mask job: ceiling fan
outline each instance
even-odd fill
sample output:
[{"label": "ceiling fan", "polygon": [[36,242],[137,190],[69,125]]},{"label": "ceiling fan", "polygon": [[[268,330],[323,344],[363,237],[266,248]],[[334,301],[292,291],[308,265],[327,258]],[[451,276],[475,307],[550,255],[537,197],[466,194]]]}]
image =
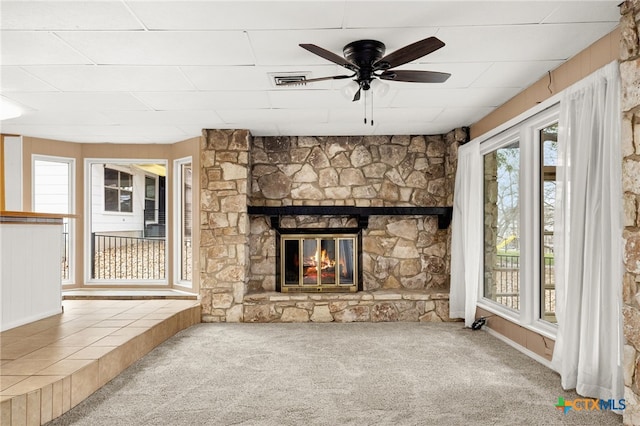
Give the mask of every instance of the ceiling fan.
[{"label": "ceiling fan", "polygon": [[423,83],[442,83],[449,78],[451,74],[431,71],[405,70],[392,70],[395,68],[431,53],[443,47],[445,43],[435,37],[429,37],[401,48],[385,56],[385,46],[382,42],[375,40],[360,40],[349,43],[343,49],[344,58],[315,44],[299,44],[299,46],[329,61],[353,71],[352,75],[340,75],[308,79],[303,82],[293,82],[284,84],[303,84],[321,81],[353,78],[359,86],[352,101],[359,101],[362,92],[370,89],[372,81],[377,78],[384,80]]}]

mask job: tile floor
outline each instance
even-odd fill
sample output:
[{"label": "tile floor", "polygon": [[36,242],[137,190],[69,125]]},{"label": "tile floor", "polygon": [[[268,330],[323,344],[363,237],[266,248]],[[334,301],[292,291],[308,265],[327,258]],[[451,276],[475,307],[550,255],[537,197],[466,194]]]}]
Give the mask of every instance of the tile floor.
[{"label": "tile floor", "polygon": [[63,300],[63,313],[0,333],[0,425],[38,425],[43,424],[69,410],[162,342],[179,331],[200,322],[200,303],[196,300],[153,299],[135,300]]}]

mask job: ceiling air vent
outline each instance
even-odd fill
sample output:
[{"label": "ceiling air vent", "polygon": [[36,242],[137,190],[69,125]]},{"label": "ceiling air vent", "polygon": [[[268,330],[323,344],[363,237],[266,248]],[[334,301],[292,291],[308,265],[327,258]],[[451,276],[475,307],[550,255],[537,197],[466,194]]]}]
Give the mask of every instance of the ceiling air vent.
[{"label": "ceiling air vent", "polygon": [[280,73],[278,74],[271,74],[272,81],[275,87],[291,87],[298,86],[306,84],[307,77],[307,73],[296,73],[284,74]]}]

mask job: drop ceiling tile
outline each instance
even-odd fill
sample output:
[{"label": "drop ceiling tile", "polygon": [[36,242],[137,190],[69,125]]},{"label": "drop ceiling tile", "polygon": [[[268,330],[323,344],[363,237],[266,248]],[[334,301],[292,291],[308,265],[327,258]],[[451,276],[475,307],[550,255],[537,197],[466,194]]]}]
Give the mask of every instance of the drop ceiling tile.
[{"label": "drop ceiling tile", "polygon": [[57,89],[51,85],[32,75],[24,70],[23,68],[15,66],[6,66],[0,67],[0,91],[4,92],[19,91],[33,91],[37,92],[52,91],[57,91]]},{"label": "drop ceiling tile", "polygon": [[430,62],[489,62],[512,61],[555,60],[565,60],[578,52],[615,28],[615,23],[587,23],[585,24],[556,24],[534,25],[442,28],[438,32],[438,37],[447,45],[428,56]]},{"label": "drop ceiling tile", "polygon": [[116,123],[105,115],[99,112],[93,111],[63,110],[46,110],[44,111],[26,111],[19,117],[3,121],[4,124],[39,125],[72,125],[82,123],[85,125],[113,125]]},{"label": "drop ceiling tile", "polygon": [[170,123],[180,126],[195,125],[201,128],[209,128],[225,123],[214,110],[176,110],[174,111],[104,111],[103,115],[113,121],[125,125],[163,125]]},{"label": "drop ceiling tile", "polygon": [[442,72],[451,74],[448,80],[443,83],[413,83],[389,81],[387,83],[400,90],[413,87],[420,88],[463,88],[471,86],[480,76],[484,75],[492,64],[491,62],[448,63],[428,63],[429,56],[425,56],[425,63],[411,63],[393,69],[401,70],[405,69]]},{"label": "drop ceiling tile", "polygon": [[492,107],[477,107],[469,108],[449,107],[444,109],[440,115],[436,118],[435,122],[452,128],[459,127],[470,126],[489,114],[496,108]]},{"label": "drop ceiling tile", "polygon": [[161,138],[167,138],[171,139],[175,142],[189,138],[180,128],[173,126],[122,126],[118,125],[114,126],[56,125],[51,126],[25,125],[10,124],[5,127],[3,124],[3,131],[14,132],[27,136],[41,137],[65,140],[72,138],[76,141],[83,141],[98,137],[110,142],[116,139],[122,142],[129,142],[134,143],[138,141],[144,141],[150,138],[156,139]]},{"label": "drop ceiling tile", "polygon": [[485,25],[537,23],[546,17],[555,7],[556,2],[508,2],[502,1],[496,2],[422,1],[424,2],[408,1],[389,2],[371,1],[363,2],[355,1],[346,3],[345,22],[345,28],[381,27],[395,27],[399,28],[414,27],[476,26]]},{"label": "drop ceiling tile", "polygon": [[500,105],[521,91],[517,88],[468,88],[466,89],[441,89],[419,90],[400,90],[390,106],[397,108],[424,107],[495,107]]},{"label": "drop ceiling tile", "polygon": [[299,44],[304,43],[315,44],[342,57],[344,46],[354,41],[364,39],[374,39],[383,42],[386,46],[386,52],[390,53],[410,43],[435,35],[436,28],[408,28],[401,31],[391,28],[364,28],[358,29],[301,30],[297,31],[249,31],[248,34],[253,47],[257,65],[324,65],[332,63],[300,47]]},{"label": "drop ceiling tile", "polygon": [[49,125],[45,126],[33,125],[27,125],[3,124],[3,131],[11,133],[15,133],[27,136],[49,138],[77,142],[81,142],[93,139],[100,138],[106,142],[129,142],[131,143],[142,142],[149,138],[166,138],[174,141],[178,141],[187,137],[181,129],[173,126],[100,126],[70,125]]},{"label": "drop ceiling tile", "polygon": [[523,61],[521,62],[497,62],[492,64],[477,80],[473,82],[472,87],[513,87],[526,88],[546,74],[548,71],[552,71],[563,63],[563,61]]},{"label": "drop ceiling tile", "polygon": [[250,109],[242,110],[234,109],[232,110],[220,109],[216,112],[227,124],[240,123],[246,125],[253,123],[286,123],[292,121],[301,121],[313,123],[324,123],[328,121],[329,111],[326,109]]},{"label": "drop ceiling tile", "polygon": [[[209,66],[181,67],[185,75],[199,90],[270,90],[276,88],[271,75],[294,75],[303,74],[310,78],[324,77],[342,74],[347,71],[343,67],[328,65],[324,66],[272,66],[268,67],[262,66],[242,66],[238,67],[224,66]],[[326,89],[331,88],[331,81],[326,81],[307,86],[307,88],[320,89]],[[299,89],[305,86],[291,86],[279,88],[284,90]]]},{"label": "drop ceiling tile", "polygon": [[[374,120],[374,123],[393,122],[397,123],[426,122],[431,122],[439,116],[443,109],[439,107],[427,108],[378,108],[374,107],[372,111],[369,107],[366,113],[368,121]],[[330,122],[336,122],[341,123],[345,122],[356,123],[362,123],[364,116],[364,108],[353,109],[335,108],[330,110]]]},{"label": "drop ceiling tile", "polygon": [[195,89],[193,85],[187,80],[178,67],[159,66],[155,67],[143,66],[34,66],[25,68],[29,73],[64,91],[94,91],[98,92],[105,91],[182,91]]},{"label": "drop ceiling tile", "polygon": [[[365,93],[362,91],[361,100],[357,102],[352,102],[350,98],[344,97],[340,90],[318,90],[284,91],[273,90],[266,93],[268,93],[272,108],[282,108],[280,109],[295,108],[305,109],[312,108],[340,108],[362,110],[364,106]],[[374,104],[380,107],[388,106],[392,101],[395,91],[382,98],[374,96]],[[371,96],[366,93],[367,103],[370,103]]]},{"label": "drop ceiling tile", "polygon": [[11,1],[2,0],[2,16],[0,20],[0,26],[5,30],[26,30],[30,29],[39,30],[139,30],[144,29],[123,3],[116,1]]},{"label": "drop ceiling tile", "polygon": [[258,124],[250,129],[251,134],[254,136],[277,136],[281,135],[280,131],[276,125],[272,124],[268,124]]},{"label": "drop ceiling tile", "polygon": [[588,22],[613,22],[617,24],[620,19],[620,10],[618,6],[621,2],[618,0],[608,1],[584,1],[558,2],[556,9],[544,20],[544,23]]},{"label": "drop ceiling tile", "polygon": [[19,31],[2,31],[2,35],[0,39],[0,61],[4,66],[9,65],[47,65],[70,64],[90,64],[91,62],[88,58],[76,51],[53,33],[47,32]]},{"label": "drop ceiling tile", "polygon": [[138,92],[134,95],[155,110],[214,110],[218,108],[231,109],[269,108],[269,102],[265,92],[253,91],[210,91],[207,92]]},{"label": "drop ceiling tile", "polygon": [[375,126],[365,125],[360,122],[357,126],[347,123],[322,123],[312,124],[291,122],[288,123],[277,125],[281,135],[314,136],[334,136],[338,135],[347,136],[351,136],[370,135],[374,134]]},{"label": "drop ceiling tile", "polygon": [[176,136],[158,135],[148,136],[128,137],[108,136],[110,137],[102,136],[95,136],[91,134],[85,134],[81,135],[72,135],[63,139],[71,142],[92,143],[102,143],[125,144],[172,144],[189,139],[195,136]]},{"label": "drop ceiling tile", "polygon": [[442,134],[450,131],[453,128],[438,122],[430,123],[403,123],[383,122],[379,122],[376,129],[376,134],[387,135],[427,135]]},{"label": "drop ceiling tile", "polygon": [[338,28],[342,28],[344,8],[343,2],[333,1],[307,1],[303,2],[281,1],[232,1],[192,2],[186,8],[183,2],[175,1],[129,1],[128,5],[140,20],[150,29],[173,30],[184,30],[275,29]]},{"label": "drop ceiling tile", "polygon": [[342,104],[350,102],[342,97],[338,91],[332,90],[316,90],[294,91],[279,91],[273,90],[267,92],[270,100],[271,107],[280,109],[295,108],[330,108]]},{"label": "drop ceiling tile", "polygon": [[150,109],[128,93],[108,92],[44,92],[32,93],[24,92],[18,93],[8,92],[5,96],[35,110],[67,111],[71,110],[82,111],[123,110],[146,110]]},{"label": "drop ceiling tile", "polygon": [[119,32],[105,31],[103,32],[58,32],[57,34],[74,48],[91,58],[96,63],[102,65],[253,65],[253,57],[248,39],[242,31],[173,32],[149,32],[131,31]]}]

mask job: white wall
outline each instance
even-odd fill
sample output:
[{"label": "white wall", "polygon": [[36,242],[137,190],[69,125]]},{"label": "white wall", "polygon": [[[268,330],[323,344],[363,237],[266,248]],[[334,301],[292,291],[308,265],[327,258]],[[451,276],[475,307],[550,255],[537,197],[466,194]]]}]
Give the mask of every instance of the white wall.
[{"label": "white wall", "polygon": [[61,285],[61,240],[62,224],[23,223],[2,223],[0,227],[0,332],[5,330],[60,313],[62,304]]},{"label": "white wall", "polygon": [[23,184],[22,171],[22,138],[13,136],[4,136],[4,167],[5,189],[5,210],[10,211],[23,211],[22,196],[23,192],[22,188]]}]

